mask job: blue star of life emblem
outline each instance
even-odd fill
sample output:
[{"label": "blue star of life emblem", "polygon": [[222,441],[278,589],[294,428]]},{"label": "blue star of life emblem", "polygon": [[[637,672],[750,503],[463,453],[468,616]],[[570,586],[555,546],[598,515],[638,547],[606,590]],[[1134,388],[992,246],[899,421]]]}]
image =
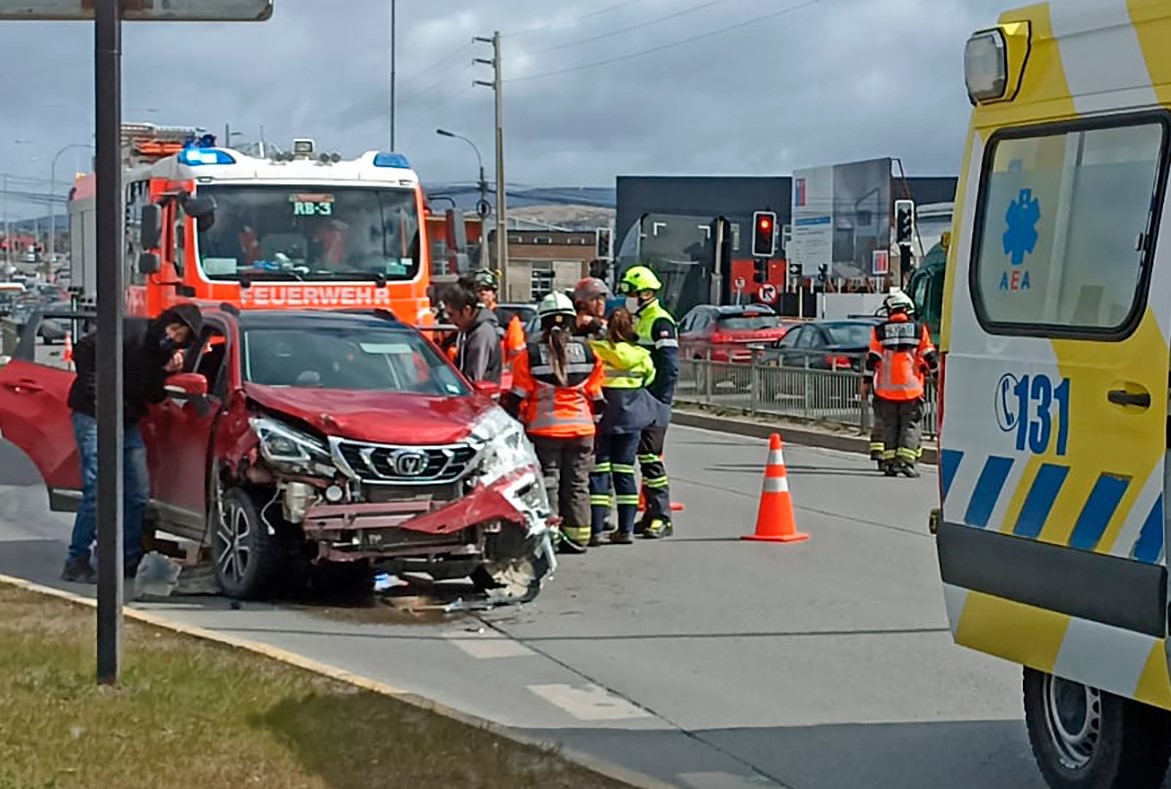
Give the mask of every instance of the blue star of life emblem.
[{"label": "blue star of life emblem", "polygon": [[1017,198],[1011,202],[1005,215],[1006,227],[1002,240],[1004,253],[1011,256],[1012,265],[1019,266],[1023,264],[1026,255],[1034,252],[1038,239],[1037,225],[1041,217],[1039,198],[1033,197],[1031,188],[1021,188]]}]

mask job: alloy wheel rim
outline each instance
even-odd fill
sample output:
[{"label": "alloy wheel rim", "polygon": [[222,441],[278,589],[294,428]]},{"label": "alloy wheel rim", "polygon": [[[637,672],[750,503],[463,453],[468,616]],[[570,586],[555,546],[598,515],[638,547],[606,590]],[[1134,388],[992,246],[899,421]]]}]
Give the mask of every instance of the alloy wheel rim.
[{"label": "alloy wheel rim", "polygon": [[1091,761],[1096,751],[1101,733],[1101,695],[1099,691],[1079,683],[1047,675],[1044,686],[1045,723],[1052,742],[1056,749],[1062,765],[1068,770],[1077,771],[1085,768]]},{"label": "alloy wheel rim", "polygon": [[249,541],[251,529],[247,514],[243,507],[234,502],[230,502],[221,507],[216,537],[217,549],[215,559],[222,577],[226,578],[237,584],[241,582],[248,570],[251,552]]}]

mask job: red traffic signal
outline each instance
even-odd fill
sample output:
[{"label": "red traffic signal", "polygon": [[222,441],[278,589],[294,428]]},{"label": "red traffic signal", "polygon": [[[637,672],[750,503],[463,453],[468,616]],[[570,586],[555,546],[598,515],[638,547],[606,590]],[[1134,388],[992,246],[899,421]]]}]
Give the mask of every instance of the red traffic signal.
[{"label": "red traffic signal", "polygon": [[754,213],[754,228],[752,250],[753,256],[759,258],[772,258],[776,251],[776,240],[775,227],[777,218],[775,212],[767,211],[758,211]]}]

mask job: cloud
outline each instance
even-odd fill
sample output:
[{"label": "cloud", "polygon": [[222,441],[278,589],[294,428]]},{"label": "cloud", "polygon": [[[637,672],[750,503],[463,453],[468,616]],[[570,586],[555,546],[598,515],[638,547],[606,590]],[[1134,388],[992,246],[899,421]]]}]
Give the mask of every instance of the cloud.
[{"label": "cloud", "polygon": [[[558,0],[448,0],[442,4],[399,0],[396,147],[408,155],[426,181],[474,180],[475,156],[462,142],[434,135],[440,125],[474,139],[493,171],[493,92],[471,82],[491,79],[491,69],[471,59],[491,57],[491,46],[470,40],[502,30],[508,180],[523,185],[610,185],[617,174],[653,173],[762,174],[874,156],[896,156],[915,174],[957,173],[969,109],[963,87],[961,49],[970,32],[994,20],[1003,0]],[[201,125],[221,134],[226,122],[252,140],[261,134],[286,146],[294,136],[313,136],[321,147],[351,154],[389,146],[389,0],[276,0],[274,19],[262,24],[126,24],[123,63],[126,117],[171,125]],[[10,23],[0,28],[0,65],[9,76],[0,86],[0,169],[22,177],[48,179],[50,159],[62,145],[88,142],[92,132],[92,29],[86,24]],[[61,170],[72,170],[74,158],[65,156]]]}]

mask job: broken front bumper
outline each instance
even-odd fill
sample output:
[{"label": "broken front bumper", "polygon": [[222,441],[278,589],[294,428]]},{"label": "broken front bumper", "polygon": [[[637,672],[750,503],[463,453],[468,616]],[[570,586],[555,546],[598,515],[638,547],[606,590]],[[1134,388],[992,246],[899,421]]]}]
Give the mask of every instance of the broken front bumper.
[{"label": "broken front bumper", "polygon": [[522,529],[529,538],[547,532],[549,515],[541,481],[535,469],[527,469],[506,476],[489,485],[479,485],[453,502],[427,498],[379,503],[316,503],[308,506],[301,526],[306,539],[318,545],[318,559],[329,560],[384,559],[439,556],[471,558],[483,554],[486,535],[510,528]]}]

